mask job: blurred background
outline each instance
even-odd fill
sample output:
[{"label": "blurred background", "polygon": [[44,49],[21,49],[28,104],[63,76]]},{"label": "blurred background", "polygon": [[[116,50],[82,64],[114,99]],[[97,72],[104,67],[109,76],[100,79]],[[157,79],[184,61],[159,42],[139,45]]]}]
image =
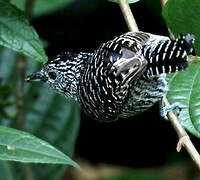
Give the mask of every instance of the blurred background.
[{"label": "blurred background", "polygon": [[[77,130],[71,131],[67,125],[61,134],[68,134],[67,138],[71,138],[70,142],[70,146],[63,147],[67,140],[64,139],[58,143],[51,143],[62,150],[65,149],[71,156],[74,150],[73,159],[80,164],[82,170],[70,168],[62,172],[59,179],[76,180],[142,180],[198,180],[200,175],[197,169],[187,153],[184,149],[179,153],[176,152],[176,146],[178,141],[178,137],[170,123],[160,117],[158,103],[146,112],[137,116],[128,119],[124,119],[110,123],[101,123],[91,119],[81,112],[80,117],[76,114],[79,113],[78,109],[72,111],[71,102],[63,103],[63,97],[57,94],[55,98],[59,104],[62,100],[63,105],[55,110],[49,107],[48,112],[54,111],[59,114],[60,119],[68,117],[71,123],[75,122],[74,116],[77,122],[73,127]],[[119,7],[116,3],[112,3],[105,0],[74,0],[67,3],[65,3],[60,7],[44,13],[39,13],[33,18],[31,23],[45,44],[47,55],[50,57],[66,51],[77,52],[91,52],[100,46],[100,44],[128,31],[128,30]],[[25,105],[30,109],[25,108],[25,128],[30,132],[50,142],[55,126],[62,126],[61,122],[52,117],[52,124],[48,125],[48,118],[43,115],[43,124],[37,127],[37,131],[33,129],[37,115],[39,117],[37,110],[31,112],[32,106],[42,107],[41,102],[47,102],[40,99],[44,98],[44,93],[50,96],[55,96],[55,93],[48,89],[42,84],[35,84],[33,85],[25,85],[25,93],[29,92],[25,99]],[[141,31],[168,36],[168,30],[162,18],[162,11],[159,0],[143,0],[131,5],[131,8],[139,28]],[[27,60],[27,74],[33,71],[33,65],[31,60]],[[192,140],[198,150],[200,147],[197,138],[191,135]],[[0,77],[7,77],[5,70],[2,67]],[[2,120],[2,124],[13,124],[7,122],[5,116]],[[7,51],[7,56],[11,56],[11,52]],[[40,65],[34,63],[35,68]],[[6,111],[11,112],[11,107]],[[5,57],[5,50],[1,49],[4,54]],[[0,58],[0,63],[4,62]],[[50,125],[50,130],[46,131]],[[68,112],[66,116],[62,115]]]}]

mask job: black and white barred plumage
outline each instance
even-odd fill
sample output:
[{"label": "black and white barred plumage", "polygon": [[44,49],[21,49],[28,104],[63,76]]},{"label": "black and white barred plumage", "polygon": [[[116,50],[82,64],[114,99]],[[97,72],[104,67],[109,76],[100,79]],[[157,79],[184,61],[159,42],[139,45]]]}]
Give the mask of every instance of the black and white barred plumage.
[{"label": "black and white barred plumage", "polygon": [[150,107],[156,102],[162,99],[167,90],[167,85],[164,73],[179,71],[184,69],[188,66],[187,55],[193,53],[193,47],[194,39],[193,35],[188,34],[184,36],[182,34],[179,39],[171,40],[167,37],[155,35],[149,33],[139,32],[129,32],[102,44],[94,53],[78,53],[80,54],[66,53],[62,54],[50,60],[42,67],[41,71],[31,75],[26,80],[41,80],[48,83],[50,87],[69,98],[71,98],[78,102],[78,103],[85,113],[97,120],[102,121],[112,121],[122,117],[129,117],[144,111]]}]

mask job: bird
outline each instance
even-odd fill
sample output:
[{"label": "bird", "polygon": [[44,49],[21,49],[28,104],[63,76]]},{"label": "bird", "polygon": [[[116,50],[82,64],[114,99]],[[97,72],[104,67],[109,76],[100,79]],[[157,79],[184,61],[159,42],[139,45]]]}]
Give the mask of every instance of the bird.
[{"label": "bird", "polygon": [[[51,58],[42,66],[40,70],[26,77],[25,81],[29,82],[36,81],[44,82],[57,92],[69,99],[73,99],[88,116],[95,120],[103,122],[111,122],[116,120],[134,116],[147,110],[157,102],[162,102],[162,100],[168,90],[168,86],[166,80],[166,73],[174,72],[184,70],[188,65],[188,55],[194,54],[194,45],[195,37],[191,34],[180,34],[178,38],[173,40],[166,36],[158,35],[140,31],[138,32],[128,32],[115,37],[107,42],[100,45],[100,47],[93,52],[88,53],[82,52],[79,53],[65,52]],[[163,110],[162,106],[161,116],[165,117],[167,112],[178,105],[176,104]]]}]

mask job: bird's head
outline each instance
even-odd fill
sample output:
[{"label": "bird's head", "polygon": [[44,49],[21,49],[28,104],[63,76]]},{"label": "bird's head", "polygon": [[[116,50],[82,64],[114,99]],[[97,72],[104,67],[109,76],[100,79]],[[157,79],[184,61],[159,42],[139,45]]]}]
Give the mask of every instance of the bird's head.
[{"label": "bird's head", "polygon": [[27,82],[31,82],[36,81],[43,82],[47,84],[53,89],[62,94],[68,97],[72,97],[73,99],[73,96],[76,90],[76,67],[75,65],[72,57],[70,57],[67,54],[53,58],[43,65],[41,69],[39,71],[32,74],[26,77],[25,80]]}]

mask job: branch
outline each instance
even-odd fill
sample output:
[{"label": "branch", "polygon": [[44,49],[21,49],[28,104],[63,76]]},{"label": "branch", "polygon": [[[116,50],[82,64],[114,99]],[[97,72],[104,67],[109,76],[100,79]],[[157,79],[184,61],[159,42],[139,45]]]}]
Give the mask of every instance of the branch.
[{"label": "branch", "polygon": [[[195,148],[188,135],[185,130],[180,123],[175,115],[172,111],[171,111],[167,113],[167,116],[175,130],[179,138],[179,141],[177,145],[177,151],[180,152],[181,148],[184,147],[188,152],[190,156],[196,164],[200,170],[200,156],[196,149]],[[127,24],[130,31],[138,31],[138,28],[134,18],[132,14],[128,3],[127,0],[118,0],[119,4],[125,19]],[[166,97],[164,97],[163,100],[165,106],[169,106],[170,105]],[[164,5],[164,2],[165,4],[167,0],[161,0],[161,4]]]},{"label": "branch", "polygon": [[29,22],[32,18],[33,11],[32,13],[35,1],[33,0],[26,0],[25,9],[24,7],[25,11],[25,12],[29,19]]},{"label": "branch", "polygon": [[161,5],[163,6],[167,1],[168,0],[161,0]]},{"label": "branch", "polygon": [[118,2],[124,17],[127,25],[130,31],[136,32],[139,31],[137,24],[133,15],[130,8],[128,2],[127,4],[127,0],[119,0]]},{"label": "branch", "polygon": [[[16,59],[16,87],[17,99],[16,103],[17,107],[17,111],[16,120],[18,129],[23,130],[24,128],[24,85],[25,73],[25,69],[26,65],[25,56],[21,55],[22,54],[17,54]],[[25,164],[23,163],[25,179],[30,180],[34,180],[30,164]],[[32,16],[32,12],[34,0],[26,0],[25,8],[25,12],[30,20]]]},{"label": "branch", "polygon": [[17,109],[16,120],[18,129],[23,130],[24,128],[24,85],[25,67],[25,57],[23,55],[17,54],[16,59],[16,85],[17,101],[16,100]]}]

